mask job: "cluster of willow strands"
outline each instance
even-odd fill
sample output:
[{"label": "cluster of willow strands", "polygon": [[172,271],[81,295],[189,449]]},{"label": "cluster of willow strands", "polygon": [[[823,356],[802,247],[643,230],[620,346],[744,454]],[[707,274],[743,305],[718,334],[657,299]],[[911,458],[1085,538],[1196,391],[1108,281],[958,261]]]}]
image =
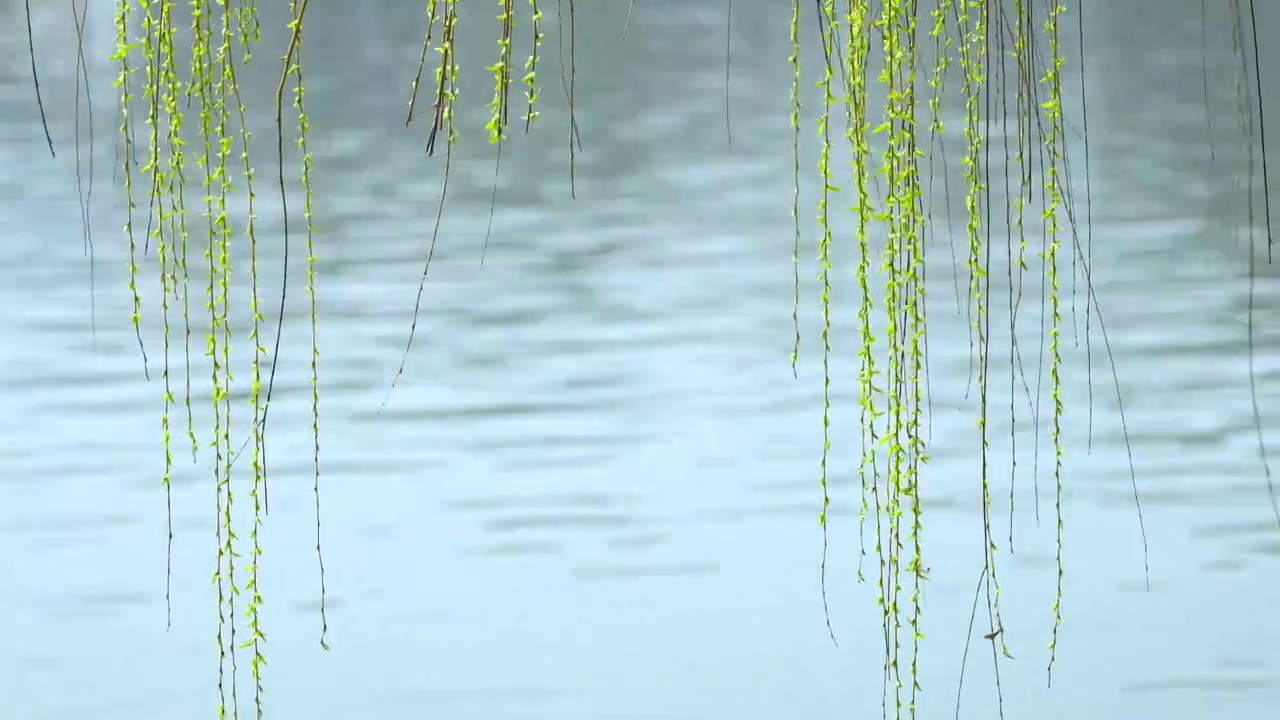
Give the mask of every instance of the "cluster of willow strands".
[{"label": "cluster of willow strands", "polygon": [[[934,230],[919,169],[921,124],[918,120],[919,6],[907,0],[886,0],[873,11],[866,0],[846,0],[842,16],[835,1],[819,0],[816,17],[825,65],[821,70],[818,126],[821,145],[818,255],[822,310],[824,442],[820,466],[823,596],[825,601],[827,511],[832,501],[828,490],[831,219],[827,208],[835,191],[829,159],[831,104],[843,98],[856,192],[860,344],[860,421],[863,450],[858,469],[862,482],[860,580],[867,514],[875,513],[875,544],[880,563],[878,601],[884,618],[884,713],[914,713],[918,690],[922,593],[927,571],[921,556],[920,471],[928,457],[923,414],[928,392],[924,238]],[[971,330],[971,381],[976,373],[983,519],[983,569],[979,589],[985,587],[998,695],[1000,656],[1011,657],[1003,631],[992,496],[989,417],[992,341],[992,147],[994,123],[1003,124],[1005,171],[1005,259],[1008,275],[1010,427],[1015,427],[1018,375],[1037,428],[1042,424],[1038,403],[1025,379],[1017,338],[1017,321],[1031,249],[1025,222],[1037,166],[1041,177],[1043,300],[1049,304],[1042,353],[1048,349],[1051,408],[1048,426],[1054,449],[1057,575],[1049,677],[1062,616],[1062,302],[1058,268],[1062,243],[1059,217],[1065,212],[1090,296],[1085,315],[1098,308],[1089,277],[1089,263],[1076,235],[1066,154],[1059,19],[1066,7],[1054,2],[1045,6],[1042,22],[1049,58],[1041,63],[1035,38],[1036,12],[1029,1],[938,0],[928,13],[935,58],[927,81],[930,145],[943,134],[940,105],[948,68],[957,65],[963,80],[965,153],[962,160],[965,183],[968,295],[966,312]],[[793,201],[797,265],[799,228],[800,2],[794,2],[791,32],[793,146],[796,152]],[[878,268],[884,276],[885,348],[881,357],[870,317],[877,299],[871,288],[871,223],[884,226],[886,241]],[[886,97],[883,121],[873,129],[868,120],[867,83],[872,43],[879,39],[882,58],[878,81]],[[874,176],[884,176],[889,188],[881,208],[873,208],[868,189]],[[1016,132],[1008,132],[1008,63],[1014,72]],[[869,141],[881,136],[884,152],[879,169],[871,170]],[[795,276],[793,366],[799,350],[797,268]],[[832,91],[835,58],[840,58],[844,93]],[[1016,456],[1011,466],[1009,545],[1012,549],[1013,484],[1017,470]],[[909,626],[912,635],[909,667],[900,636]],[[913,579],[909,599],[903,594],[905,571]],[[844,58],[834,45],[844,29]],[[997,72],[996,88],[987,76]],[[911,682],[910,698],[902,691]]]},{"label": "cluster of willow strands", "polygon": [[494,75],[494,94],[489,106],[490,116],[486,126],[490,143],[497,146],[500,152],[502,142],[506,135],[510,92],[512,84],[512,59],[511,44],[515,19],[513,9],[513,0],[498,0],[501,13],[497,16],[501,25],[498,41],[499,51],[498,61],[487,68]]},{"label": "cluster of willow strands", "polygon": [[[181,300],[183,310],[187,428],[194,462],[199,446],[192,417],[189,234],[186,222],[183,117],[195,104],[203,147],[194,160],[201,170],[207,233],[205,293],[209,324],[205,355],[210,359],[213,468],[215,487],[216,558],[213,582],[218,600],[219,715],[238,717],[238,650],[251,650],[255,714],[261,718],[264,705],[265,635],[261,622],[262,593],[260,588],[261,530],[267,510],[266,422],[277,361],[263,392],[261,365],[268,350],[263,346],[255,188],[247,107],[241,96],[237,70],[246,66],[261,33],[255,4],[223,0],[190,0],[192,55],[189,78],[180,81],[175,63],[175,0],[139,0],[143,29],[136,41],[129,38],[133,2],[122,0],[117,7],[117,61],[120,65],[122,158],[129,211],[131,290],[134,296],[136,333],[141,347],[140,302],[136,281],[138,263],[133,231],[132,100],[130,54],[139,51],[146,76],[143,99],[147,104],[146,122],[150,130],[146,163],[139,172],[150,179],[146,254],[154,234],[159,256],[164,349],[164,405],[162,420],[170,549],[172,536],[170,407],[175,404],[170,371],[171,334],[170,299]],[[244,587],[237,583],[237,560],[240,556],[231,469],[239,453],[232,453],[232,304],[231,259],[236,233],[228,200],[236,191],[230,157],[237,140],[247,201],[243,229],[248,245],[252,356],[248,400],[253,409],[252,444],[252,522],[248,530],[249,558],[239,569]],[[316,514],[316,548],[321,578],[321,645],[327,648],[323,557],[321,553],[319,497],[319,400],[311,178],[312,158],[305,145],[308,132],[298,54],[306,0],[291,5],[293,35],[282,75],[280,96],[290,74],[295,77],[294,105],[298,113],[307,236],[307,278],[312,334],[311,372]],[[238,618],[244,615],[249,637],[238,640]],[[283,320],[288,272],[281,290],[280,324]],[[288,213],[286,205],[285,263],[288,267]],[[166,598],[171,572],[171,555],[166,559]],[[281,332],[278,325],[274,355],[278,359]],[[167,120],[167,130],[161,138],[160,120]],[[281,188],[283,205],[283,152],[281,148]],[[276,112],[282,144],[282,117]],[[246,602],[236,608],[242,592]]]},{"label": "cluster of willow strands", "polygon": [[[140,256],[148,254],[154,238],[158,257],[163,350],[162,368],[163,402],[161,418],[168,539],[166,558],[166,619],[171,617],[173,440],[171,410],[176,404],[172,360],[173,306],[180,301],[183,315],[184,406],[193,462],[200,446],[193,419],[191,377],[191,251],[185,199],[187,161],[183,136],[184,118],[194,105],[203,146],[194,159],[201,172],[207,226],[205,302],[209,323],[205,354],[210,362],[213,468],[215,492],[216,561],[213,581],[218,599],[219,715],[238,717],[237,650],[252,648],[255,714],[263,716],[264,633],[259,619],[263,599],[259,588],[260,532],[266,510],[265,418],[271,390],[262,393],[261,364],[266,351],[259,337],[264,316],[260,308],[256,202],[246,104],[241,97],[237,68],[246,66],[260,34],[255,4],[220,0],[193,0],[189,3],[192,52],[189,76],[180,79],[176,62],[177,0],[122,0],[116,5],[116,50],[111,57],[118,63],[121,157],[127,205],[126,232],[129,238],[130,290],[134,303],[133,324],[148,378],[148,363],[141,330],[141,295],[138,284]],[[235,232],[228,198],[236,192],[230,155],[238,139],[248,201],[243,229],[248,241],[252,355],[249,402],[253,407],[252,523],[249,530],[250,557],[240,570],[244,587],[237,585],[238,536],[234,515],[232,432],[232,256]],[[133,123],[134,75],[140,68],[143,73],[142,102],[147,134],[144,164],[135,168]],[[135,174],[148,180],[147,221],[140,252],[135,227]],[[244,591],[248,597],[240,611],[247,620],[248,639],[237,641],[237,599]],[[134,21],[140,19],[140,33],[131,38]],[[309,261],[309,286],[313,278],[313,263]],[[318,435],[318,416],[312,427]]]},{"label": "cluster of willow strands", "polygon": [[[432,121],[426,143],[426,153],[433,156],[441,130],[445,132],[445,156],[442,185],[432,235],[415,299],[409,333],[399,366],[379,412],[386,406],[391,394],[403,373],[416,333],[423,295],[439,233],[452,165],[452,151],[457,139],[457,131],[454,124],[455,106],[458,90],[458,62],[455,42],[459,0],[428,0],[427,10],[428,20],[417,73],[413,82],[405,126],[411,125],[418,95],[422,71],[425,67],[427,54],[433,51],[440,56],[440,61],[434,72],[436,83],[432,106]],[[439,44],[432,45],[433,32],[438,21],[441,25]],[[442,15],[438,7],[441,1],[444,6]]]},{"label": "cluster of willow strands", "polygon": [[[238,717],[237,650],[252,648],[256,714],[263,716],[264,635],[260,626],[259,532],[268,509],[266,427],[276,366],[262,391],[261,300],[249,125],[236,70],[248,63],[261,32],[254,0],[188,0],[193,48],[189,77],[181,80],[175,64],[175,0],[116,0],[120,161],[125,191],[132,322],[147,379],[150,371],[141,325],[140,260],[156,242],[163,335],[161,422],[168,539],[166,558],[166,620],[171,615],[173,438],[171,416],[177,403],[171,355],[174,305],[180,301],[183,315],[184,405],[193,462],[199,447],[192,410],[189,238],[185,192],[184,116],[195,105],[203,147],[194,159],[203,176],[208,315],[217,555],[213,581],[219,602],[219,715]],[[920,473],[928,458],[923,422],[928,390],[924,240],[935,232],[920,174],[918,72],[923,45],[916,26],[925,13],[917,0],[815,0],[818,37],[822,45],[818,219],[823,361],[823,444],[820,463],[823,603],[827,611],[828,456],[831,446],[832,217],[828,207],[839,192],[831,164],[833,104],[843,102],[857,217],[861,501],[858,576],[862,581],[868,513],[874,513],[884,637],[883,715],[915,714],[919,673],[922,592],[927,573],[921,554]],[[1090,274],[1092,242],[1079,243],[1069,168],[1062,82],[1061,17],[1069,8],[1058,0],[934,0],[929,31],[935,55],[928,84],[930,166],[935,137],[942,146],[941,102],[948,70],[957,65],[963,78],[968,292],[961,309],[958,268],[955,285],[957,308],[970,327],[970,381],[977,380],[984,560],[978,588],[986,590],[997,694],[1000,690],[999,656],[1011,657],[1003,633],[992,512],[989,422],[993,250],[992,123],[1001,123],[1004,154],[1018,172],[1016,193],[1006,164],[1004,186],[1008,286],[1010,427],[1015,428],[1018,374],[1037,430],[1032,474],[1037,475],[1039,429],[1047,424],[1054,452],[1056,587],[1047,673],[1052,679],[1063,600],[1063,303],[1059,266],[1069,224],[1074,320],[1076,279],[1085,281],[1085,342],[1092,372],[1091,325],[1094,311],[1119,393],[1118,375]],[[284,178],[284,93],[292,78],[307,231],[307,284],[311,330],[310,372],[317,557],[320,569],[322,647],[327,629],[319,498],[319,386],[312,173],[301,66],[302,30],[309,0],[290,0],[290,38],[275,102],[286,269],[289,255],[289,220]],[[237,586],[238,537],[233,519],[232,383],[231,258],[237,230],[231,216],[242,217],[248,253],[251,360],[248,404],[253,405],[252,464],[250,560],[239,568],[244,587]],[[455,44],[460,0],[426,0],[427,26],[405,125],[411,123],[428,54],[439,55],[427,154],[443,140],[445,159],[440,201],[395,387],[410,352],[448,188],[455,129],[459,61]],[[1280,514],[1271,480],[1253,366],[1254,196],[1254,135],[1259,136],[1266,197],[1265,124],[1250,109],[1262,97],[1254,0],[1229,0],[1233,46],[1240,59],[1235,93],[1250,186],[1246,200],[1250,226],[1249,370],[1260,456],[1278,523]],[[1046,421],[1025,377],[1016,331],[1031,251],[1024,217],[1032,205],[1037,168],[1042,213],[1040,374],[1047,350],[1051,415]],[[500,28],[487,136],[497,149],[490,229],[514,75],[515,0],[498,0]],[[793,0],[790,30],[794,167],[793,374],[799,354],[801,0]],[[573,193],[577,150],[575,0],[557,0],[562,85],[569,110],[570,187]],[[543,13],[537,0],[529,0],[532,47],[524,65],[525,130],[536,120]],[[886,242],[876,266],[883,275],[884,335],[873,332],[872,235],[881,224]],[[872,128],[868,79],[876,42],[882,54],[877,83],[886,96],[882,119]],[[229,155],[238,141],[247,207],[243,215],[229,207],[228,198],[238,192]],[[1015,68],[1016,148],[1009,146],[1006,64]],[[732,1],[726,0],[725,124],[730,138],[729,95]],[[146,228],[139,238],[134,194],[138,177],[149,183]],[[135,100],[141,100],[147,133],[144,162],[136,161]],[[1008,542],[1011,549],[1018,446],[1013,439]],[[237,598],[244,592],[249,639],[237,642]],[[1253,33],[1254,88],[1248,88],[1245,12]],[[28,35],[37,103],[44,123],[28,4]],[[288,273],[283,278],[274,356],[278,360]],[[1119,409],[1137,504],[1137,487],[1122,400]],[[880,176],[888,186],[882,203],[873,206],[869,189]],[[1269,199],[1264,201],[1268,261],[1272,247]],[[884,144],[879,168],[872,168],[871,139]],[[909,666],[900,634],[908,628],[912,635]],[[904,599],[903,571],[912,577],[910,596]],[[1049,58],[1041,58],[1036,35],[1045,38]],[[1092,436],[1092,378],[1089,374],[1089,429]],[[1089,156],[1084,112],[1086,196]],[[83,198],[87,251],[93,250]],[[1146,561],[1145,528],[1139,503],[1138,516]],[[1083,66],[1083,24],[1076,6]],[[88,77],[79,58],[76,79]]]},{"label": "cluster of willow strands", "polygon": [[[952,63],[953,40],[947,32],[947,21],[954,13],[953,2],[961,2],[965,0],[936,0],[937,4],[931,12],[933,22],[929,34],[934,40],[935,65],[927,82],[932,91],[928,101],[929,110],[931,114],[929,148],[926,154],[930,170],[930,178],[927,190],[928,197],[932,199],[934,190],[934,176],[933,169],[935,144],[940,150],[944,180],[947,176],[947,160],[941,111],[941,99],[947,73]],[[950,182],[944,182],[944,202],[947,213],[946,226],[951,228]],[[962,305],[959,283],[960,272],[956,271],[953,276],[954,296],[958,313]],[[925,224],[932,240],[935,236],[933,210],[930,202]],[[951,258],[953,269],[958,267],[953,233],[948,233]]]},{"label": "cluster of willow strands", "polygon": [[[427,25],[416,73],[412,82],[407,114],[405,124],[407,128],[412,123],[414,110],[415,110],[423,71],[426,66],[427,58],[434,48],[432,39],[436,24],[439,20],[438,11],[438,4],[441,0],[428,0],[426,9],[427,19]],[[432,105],[434,110],[440,110],[438,101]]]}]

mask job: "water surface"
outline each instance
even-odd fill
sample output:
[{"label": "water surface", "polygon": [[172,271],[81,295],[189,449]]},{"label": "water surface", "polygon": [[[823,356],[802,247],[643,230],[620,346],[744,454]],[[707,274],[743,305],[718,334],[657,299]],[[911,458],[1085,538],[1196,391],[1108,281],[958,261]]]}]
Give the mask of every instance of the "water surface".
[{"label": "water surface", "polygon": [[[421,8],[380,2],[355,15],[315,0],[306,57],[317,166],[323,526],[331,652],[320,650],[303,263],[296,233],[272,425],[271,515],[264,531],[269,711],[281,717],[686,718],[862,717],[879,711],[881,643],[874,583],[858,584],[855,250],[843,218],[835,263],[833,514],[828,592],[839,648],[827,637],[818,582],[822,382],[813,223],[816,153],[806,124],[801,358],[792,377],[789,73],[786,4],[735,3],[729,96],[732,148],[725,127],[723,7],[668,1],[639,3],[624,45],[625,1],[579,10],[576,103],[583,145],[570,198],[567,115],[557,83],[556,33],[549,29],[541,123],[504,147],[492,233],[481,265],[495,165],[480,129],[493,33],[483,12],[461,30],[467,112],[413,348],[390,400],[433,227],[444,158],[424,156],[425,127],[403,128],[404,98],[420,43]],[[1280,702],[1279,539],[1258,457],[1248,372],[1249,246],[1229,26],[1215,15],[1202,42],[1199,2],[1179,0],[1157,15],[1131,0],[1086,7],[1093,274],[1119,378],[1149,541],[1149,593],[1118,406],[1096,314],[1086,354],[1084,284],[1068,285],[1064,616],[1052,691],[1045,688],[1054,588],[1054,519],[1046,433],[1034,464],[1030,412],[1017,405],[1018,468],[1013,529],[1009,529],[1008,347],[994,350],[992,473],[1002,555],[1003,619],[1013,660],[999,666],[1006,716],[1015,718],[1260,716]],[[76,187],[73,24],[65,7],[43,8],[35,19],[43,91],[58,158],[50,158],[33,104],[20,3],[5,2],[0,128],[0,530],[6,700],[15,718],[175,718],[210,712],[216,702],[213,497],[208,452],[194,466],[175,433],[173,627],[165,630],[165,497],[160,485],[161,337],[154,255],[143,263],[148,385],[132,329],[111,89],[109,3],[90,17],[95,146],[81,117],[81,178],[94,158],[92,297]],[[971,359],[944,236],[931,251],[931,462],[924,479],[927,584],[921,717],[953,715],[982,543],[975,401],[964,397]],[[1280,448],[1280,271],[1258,268],[1252,299],[1257,397],[1271,447]],[[996,697],[986,625],[978,618],[961,700],[963,717],[993,717]],[[273,309],[281,282],[281,214],[269,190],[262,190],[263,291]],[[250,100],[266,108],[275,84],[267,51],[245,83]],[[256,130],[266,179],[274,175],[269,117]],[[197,425],[208,420],[204,364],[196,365]],[[280,10],[264,10],[264,44],[281,42]],[[1035,349],[1039,308],[1029,308],[1020,341]],[[1258,24],[1276,28],[1280,12],[1260,7]],[[948,138],[954,175],[963,142]],[[1212,78],[1206,115],[1201,59]],[[1093,358],[1090,442],[1088,356]],[[232,321],[247,328],[247,300]]]}]

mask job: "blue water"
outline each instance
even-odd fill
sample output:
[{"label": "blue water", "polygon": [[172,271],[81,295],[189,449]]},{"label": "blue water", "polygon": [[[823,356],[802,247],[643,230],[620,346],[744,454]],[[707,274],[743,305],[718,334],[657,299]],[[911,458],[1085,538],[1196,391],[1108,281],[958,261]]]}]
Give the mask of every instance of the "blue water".
[{"label": "blue water", "polygon": [[[484,13],[462,24],[464,128],[412,351],[384,408],[403,351],[437,205],[443,158],[424,156],[425,127],[403,128],[404,101],[419,47],[423,11],[414,4],[371,3],[358,14],[315,0],[309,24],[307,68],[317,171],[322,523],[330,652],[320,650],[302,236],[291,235],[290,293],[271,421],[271,512],[262,536],[270,717],[627,718],[857,718],[879,713],[883,640],[874,582],[858,584],[855,248],[843,217],[835,251],[832,494],[828,596],[838,648],[826,634],[818,576],[822,375],[814,241],[816,129],[804,126],[801,353],[793,379],[788,11],[786,4],[736,2],[726,138],[723,5],[654,0],[638,3],[624,44],[625,1],[578,8],[576,200],[569,197],[568,124],[549,18],[541,124],[504,146],[493,229],[481,264],[495,166],[481,130],[494,37]],[[1008,330],[993,345],[991,461],[1004,636],[1014,660],[999,664],[1006,718],[1263,717],[1280,702],[1279,537],[1257,451],[1248,368],[1249,242],[1229,28],[1220,7],[1201,46],[1199,2],[1179,0],[1158,15],[1129,0],[1086,5],[1093,276],[1118,374],[1147,534],[1150,592],[1113,379],[1095,314],[1086,351],[1084,281],[1065,274],[1064,616],[1052,689],[1045,688],[1056,569],[1050,450],[1016,387],[1016,507],[1011,531]],[[58,157],[50,158],[33,104],[21,3],[4,3],[0,96],[0,476],[1,674],[9,717],[178,718],[211,714],[217,702],[212,472],[207,449],[191,464],[181,409],[175,410],[172,628],[166,629],[160,299],[155,253],[142,261],[143,327],[152,382],[147,383],[132,326],[112,89],[110,2],[91,10],[88,44],[94,93],[93,147],[83,113],[79,137],[82,184],[93,164],[93,264],[87,258],[76,188],[74,28],[66,6],[39,8],[34,21],[45,105]],[[923,477],[926,584],[920,717],[953,716],[982,545],[975,397],[965,398],[971,355],[945,236],[930,251],[930,463]],[[1252,290],[1254,378],[1267,441],[1280,468],[1280,271],[1261,266]],[[258,121],[262,290],[272,322],[281,285],[281,216],[274,193],[270,112]],[[962,717],[994,717],[996,693],[985,609],[979,607],[960,700]],[[207,441],[208,401],[200,305],[194,306],[196,425]],[[268,108],[274,88],[274,50],[262,51],[245,82],[250,103]],[[1029,299],[1018,335],[1033,388],[1040,308]],[[947,136],[956,232],[963,232],[958,132]],[[241,266],[232,322],[244,333],[250,315]],[[264,43],[281,44],[281,11],[264,8]],[[240,659],[240,711],[252,710],[247,654]],[[1280,24],[1280,12],[1261,7],[1260,29]],[[1212,77],[1207,129],[1201,59]],[[1262,263],[1261,184],[1254,258]],[[1272,118],[1280,88],[1264,74]],[[1072,155],[1077,188],[1083,184],[1082,155]],[[1009,280],[996,274],[996,306]]]}]

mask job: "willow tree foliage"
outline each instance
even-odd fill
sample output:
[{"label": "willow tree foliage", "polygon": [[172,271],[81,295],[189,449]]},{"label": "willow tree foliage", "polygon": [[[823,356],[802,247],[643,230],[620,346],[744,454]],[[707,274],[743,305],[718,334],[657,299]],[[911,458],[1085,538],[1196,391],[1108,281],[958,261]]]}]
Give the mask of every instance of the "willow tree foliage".
[{"label": "willow tree foliage", "polygon": [[[1000,620],[999,539],[993,519],[989,421],[1000,411],[989,403],[994,343],[1005,343],[1018,364],[1032,349],[1017,346],[1016,322],[1026,276],[1037,276],[1043,305],[1039,376],[1048,376],[1050,405],[1043,412],[1022,378],[1032,420],[1052,443],[1057,577],[1048,641],[1051,677],[1063,602],[1064,265],[1084,278],[1086,318],[1109,344],[1090,276],[1088,204],[1073,201],[1089,192],[1088,120],[1082,83],[1074,100],[1062,77],[1065,64],[1085,61],[1064,55],[1063,38],[1074,32],[1083,46],[1082,0],[791,0],[793,184],[794,364],[800,349],[800,261],[803,251],[800,143],[815,117],[819,145],[817,213],[822,315],[823,443],[819,471],[825,590],[830,433],[832,273],[853,272],[858,286],[861,524],[878,565],[868,573],[877,585],[884,630],[883,715],[915,715],[922,641],[921,610],[927,571],[921,549],[921,474],[930,457],[925,424],[927,393],[926,236],[934,232],[932,166],[943,135],[942,102],[952,97],[963,106],[964,277],[968,288],[957,294],[971,337],[983,517],[989,640],[1008,656]],[[301,57],[309,0],[291,0],[288,41],[280,59],[256,59],[261,29],[255,0],[116,0],[120,169],[126,196],[132,318],[145,372],[161,386],[164,493],[178,452],[211,453],[218,519],[214,589],[218,599],[219,717],[238,717],[240,659],[249,658],[255,716],[263,716],[265,632],[260,623],[259,533],[268,510],[267,422],[288,285],[283,277],[274,329],[259,289],[257,214],[262,202],[278,203],[284,219],[284,253],[303,234],[311,337],[311,411],[322,646],[325,641],[323,560],[320,539],[319,393],[311,182],[313,171]],[[537,120],[543,82],[544,30],[553,21],[559,30],[570,125],[570,174],[575,160],[575,0],[468,0],[466,12],[497,11],[500,30],[490,57],[461,58],[455,43],[463,0],[425,0],[424,41],[407,99],[407,121],[427,124],[426,151],[443,156],[446,192],[454,142],[459,63],[484,63],[494,77],[486,135],[497,148]],[[1262,136],[1261,105],[1253,0],[1214,0],[1229,10],[1240,68],[1236,91],[1243,134]],[[274,137],[252,138],[238,75],[248,63],[280,62]],[[160,352],[146,349],[140,324],[144,313],[157,313],[163,330]],[[1083,152],[1068,152],[1067,104],[1081,108]],[[302,183],[302,227],[290,222],[286,177]],[[835,243],[853,243],[856,267],[832,269]],[[210,391],[201,398],[192,389],[202,341]],[[844,237],[834,225],[837,202],[851,204],[853,235]],[[265,153],[274,154],[279,176],[260,179],[253,170]],[[803,108],[801,86],[812,80],[821,89],[818,108]],[[233,253],[248,258],[248,283],[232,284]],[[159,307],[143,307],[143,283],[159,285]],[[995,298],[991,275],[1003,267],[1008,296]],[[247,495],[233,467],[244,452],[248,459]],[[522,62],[513,55],[512,40],[522,35],[532,48]],[[1005,303],[1009,327],[991,325],[995,302]],[[234,366],[232,346],[248,343],[248,366]],[[145,278],[142,261],[154,246],[157,271]],[[805,48],[820,50],[817,67],[801,67]],[[232,307],[248,306],[249,322],[232,324]],[[212,424],[200,428],[192,408],[204,405]],[[208,328],[202,340],[192,336],[195,323]],[[1008,406],[1011,433],[1019,403]],[[1267,465],[1259,420],[1259,452]]]}]

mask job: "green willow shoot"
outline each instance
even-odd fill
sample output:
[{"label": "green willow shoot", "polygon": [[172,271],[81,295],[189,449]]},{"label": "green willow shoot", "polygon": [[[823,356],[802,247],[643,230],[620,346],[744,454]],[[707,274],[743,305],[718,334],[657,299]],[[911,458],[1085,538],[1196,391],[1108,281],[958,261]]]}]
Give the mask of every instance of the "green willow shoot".
[{"label": "green willow shoot", "polygon": [[792,318],[794,333],[791,361],[793,376],[797,376],[797,365],[801,340],[799,318],[800,279],[799,270],[799,250],[801,237],[799,205],[800,191],[800,126],[799,121],[801,109],[800,94],[801,72],[800,60],[801,44],[799,32],[801,16],[801,0],[792,0],[792,15],[790,29],[791,53],[788,60],[792,66],[791,107],[790,121],[793,129],[793,202],[792,206],[793,232],[793,250],[792,254],[793,274],[793,307]]},{"label": "green willow shoot", "polygon": [[831,105],[836,100],[832,90],[832,58],[837,34],[836,0],[824,0],[821,5],[822,14],[819,19],[823,39],[824,61],[823,77],[819,84],[823,94],[822,110],[818,122],[818,135],[822,144],[819,167],[822,183],[817,216],[821,232],[818,244],[821,289],[823,389],[822,444],[820,467],[820,481],[822,496],[822,508],[819,515],[819,522],[822,532],[822,555],[820,567],[820,582],[828,632],[833,642],[837,642],[831,625],[826,588],[828,541],[827,515],[831,502],[828,484],[828,455],[831,449],[830,432],[830,377],[831,283],[830,279],[831,261],[830,253],[833,237],[828,206],[832,193],[839,190],[831,184],[830,156],[831,150],[830,113]]},{"label": "green willow shoot", "polygon": [[1061,435],[1062,418],[1064,408],[1061,383],[1061,300],[1057,267],[1060,244],[1058,210],[1063,201],[1058,184],[1059,162],[1062,156],[1062,100],[1060,74],[1063,61],[1059,46],[1058,16],[1065,8],[1055,3],[1050,9],[1044,30],[1049,34],[1050,60],[1042,81],[1049,89],[1049,98],[1043,105],[1047,115],[1048,132],[1043,142],[1050,161],[1046,170],[1045,189],[1050,199],[1043,216],[1047,222],[1045,262],[1050,284],[1048,294],[1051,307],[1050,346],[1051,363],[1050,368],[1052,407],[1052,436],[1054,462],[1056,534],[1055,549],[1056,580],[1053,626],[1048,670],[1050,677],[1056,656],[1058,632],[1061,624],[1062,585],[1063,581],[1062,542],[1064,525],[1062,507],[1062,471],[1063,449]]}]

